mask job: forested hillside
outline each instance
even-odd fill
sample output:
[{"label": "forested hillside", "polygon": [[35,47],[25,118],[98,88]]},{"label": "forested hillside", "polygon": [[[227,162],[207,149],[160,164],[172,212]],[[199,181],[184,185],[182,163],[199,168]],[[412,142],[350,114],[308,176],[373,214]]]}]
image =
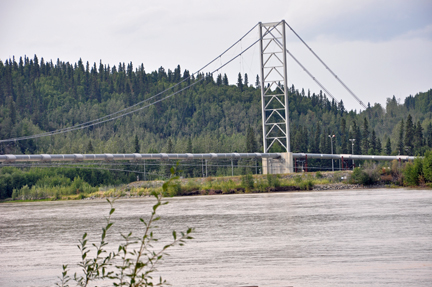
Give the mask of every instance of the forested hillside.
[{"label": "forested hillside", "polygon": [[[240,75],[237,83],[230,85],[226,76],[201,74],[183,83],[182,87],[204,76],[203,81],[173,97],[128,116],[84,130],[35,140],[28,140],[1,146],[1,153],[102,153],[135,152],[137,138],[140,152],[211,152],[246,151],[246,132],[249,126],[255,130],[257,151],[262,150],[261,126],[260,89],[248,81],[248,75]],[[162,68],[147,74],[142,64],[135,69],[132,63],[113,66],[79,61],[73,64],[62,62],[46,62],[35,55],[33,59],[22,57],[17,61],[13,58],[0,63],[0,138],[5,139],[34,134],[71,126],[110,114],[144,100],[190,76],[189,70],[181,70],[180,65],[173,70]],[[378,154],[382,153],[421,154],[432,145],[432,90],[408,97],[400,104],[394,97],[387,99],[386,107],[376,104],[359,113],[346,111],[342,101],[336,104],[321,93],[317,94],[298,90],[291,86],[289,99],[292,147],[293,152],[316,152],[329,153],[330,142],[327,135],[336,134],[335,152],[350,153],[348,138],[356,138],[355,154]],[[192,143],[192,150],[188,150],[189,138]],[[169,151],[168,139],[173,142]]]},{"label": "forested hillside", "polygon": [[[85,129],[52,136],[0,144],[0,153],[5,154],[40,153],[61,153],[186,152],[262,152],[260,89],[255,80],[257,76],[239,75],[237,83],[229,83],[226,75],[199,74],[189,78],[190,72],[178,66],[172,70],[161,67],[156,71],[147,72],[142,64],[136,67],[131,64],[120,63],[116,66],[84,62],[80,59],[77,63],[45,61],[34,55],[34,59],[23,57],[0,61],[0,139],[10,139],[64,128],[105,116],[140,102],[151,97],[183,80],[173,91],[178,91],[191,83],[195,85],[164,101],[159,102],[130,115]],[[345,110],[343,102],[330,101],[323,92],[315,93],[291,86],[289,93],[291,144],[292,152],[330,153],[330,140],[328,135],[335,134],[334,153],[352,153],[350,139],[355,139],[354,154],[399,154],[420,155],[432,147],[432,90],[408,97],[401,103],[394,97],[387,99],[386,107],[376,104],[359,113]],[[274,147],[273,151],[278,151],[278,147]]]}]

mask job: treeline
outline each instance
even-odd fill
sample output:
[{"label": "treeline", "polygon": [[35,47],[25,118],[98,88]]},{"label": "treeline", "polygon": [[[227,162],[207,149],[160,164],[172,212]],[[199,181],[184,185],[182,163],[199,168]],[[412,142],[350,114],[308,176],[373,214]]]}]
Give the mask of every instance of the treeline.
[{"label": "treeline", "polygon": [[[252,86],[247,74],[239,74],[236,83],[230,85],[226,75],[197,74],[190,77],[191,73],[177,65],[173,70],[160,67],[157,71],[147,72],[142,64],[136,67],[131,63],[120,63],[116,66],[79,61],[73,64],[59,60],[55,62],[40,59],[35,55],[32,59],[25,56],[0,61],[0,139],[8,139],[31,135],[63,128],[90,121],[118,111],[141,102],[182,81],[172,90],[176,92],[192,83],[196,84],[167,100],[159,102],[131,115],[85,129],[49,137],[0,144],[0,154],[55,153],[192,152],[262,152],[262,132],[259,77]],[[317,93],[291,86],[289,92],[291,142],[292,152],[331,153],[331,143],[329,135],[333,135],[333,152],[363,154],[401,154],[420,155],[432,147],[432,90],[406,98],[402,104],[394,96],[387,99],[386,107],[376,104],[361,112],[346,110],[342,101],[338,102],[331,100],[321,91]],[[330,165],[326,161],[314,161],[317,169]],[[187,173],[191,176],[203,173],[193,170]],[[272,151],[280,151],[280,147],[274,146]],[[350,139],[355,139],[353,146]]]},{"label": "treeline", "polygon": [[136,175],[133,173],[126,173],[119,171],[110,171],[96,168],[98,167],[80,168],[51,167],[39,168],[20,168],[7,166],[0,169],[0,198],[13,197],[14,190],[19,191],[25,186],[24,190],[28,190],[27,200],[31,195],[33,199],[46,197],[46,195],[52,196],[55,192],[60,190],[60,195],[75,194],[89,190],[93,187],[115,185],[136,180]]}]

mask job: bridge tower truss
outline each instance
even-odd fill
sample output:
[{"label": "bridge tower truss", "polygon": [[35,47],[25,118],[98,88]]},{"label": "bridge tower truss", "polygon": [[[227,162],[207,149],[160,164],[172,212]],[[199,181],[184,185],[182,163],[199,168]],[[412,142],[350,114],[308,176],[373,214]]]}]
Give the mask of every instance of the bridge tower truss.
[{"label": "bridge tower truss", "polygon": [[260,43],[261,57],[260,55],[261,71],[261,92],[262,114],[263,142],[264,152],[268,153],[272,147],[277,143],[281,146],[283,150],[278,150],[274,152],[290,152],[289,114],[288,97],[287,72],[286,42],[285,31],[285,20],[277,23],[259,23]]}]

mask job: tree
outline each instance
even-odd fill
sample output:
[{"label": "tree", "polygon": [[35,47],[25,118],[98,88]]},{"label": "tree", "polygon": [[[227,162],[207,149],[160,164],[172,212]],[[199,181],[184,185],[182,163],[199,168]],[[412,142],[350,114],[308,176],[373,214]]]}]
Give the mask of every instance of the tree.
[{"label": "tree", "polygon": [[226,72],[223,77],[223,85],[228,86],[229,85],[228,78],[226,74]]},{"label": "tree", "polygon": [[248,81],[248,77],[247,73],[245,73],[244,78],[244,87],[246,87],[247,88],[249,84]]},{"label": "tree", "polygon": [[223,82],[222,79],[222,75],[220,74],[218,74],[216,82],[217,86],[221,86]]},{"label": "tree", "polygon": [[135,149],[135,153],[140,153],[140,146],[139,142],[138,137],[139,136],[135,135],[134,145]]},{"label": "tree", "polygon": [[376,154],[376,153],[378,149],[378,142],[375,132],[375,130],[372,130],[371,140],[370,145],[371,154]]},{"label": "tree", "polygon": [[399,155],[403,155],[404,153],[404,123],[403,118],[400,123],[399,130],[399,135],[398,139],[397,150]]},{"label": "tree", "polygon": [[241,74],[242,73],[238,73],[238,77],[237,86],[242,93],[243,90],[243,80]]},{"label": "tree", "polygon": [[346,132],[346,121],[343,117],[341,120],[341,153],[344,154],[348,154],[349,152],[348,146],[348,142]]},{"label": "tree", "polygon": [[354,154],[360,155],[361,154],[361,135],[360,128],[357,124],[356,121],[353,121],[352,132],[352,136],[349,138],[354,139],[355,139],[354,144]]},{"label": "tree", "polygon": [[423,132],[423,129],[421,125],[420,121],[418,121],[414,128],[414,139],[413,141],[415,154],[416,153],[424,146]]},{"label": "tree", "polygon": [[361,141],[362,149],[362,153],[367,155],[370,147],[369,132],[369,125],[366,117],[365,116],[363,125],[362,142]]},{"label": "tree", "polygon": [[189,153],[193,153],[193,149],[191,137],[188,138],[187,151],[185,152]]},{"label": "tree", "polygon": [[171,138],[168,139],[167,148],[167,153],[172,153],[174,152],[173,148],[173,144],[171,140]]},{"label": "tree", "polygon": [[385,154],[387,155],[391,155],[392,150],[391,146],[391,142],[389,136],[387,139],[385,150]]},{"label": "tree", "polygon": [[376,150],[375,148],[376,153],[374,154],[381,154],[382,152],[382,144],[380,138],[377,138],[376,143]]},{"label": "tree", "polygon": [[260,85],[260,80],[258,74],[256,77],[255,86],[257,89],[260,88],[261,84]]},{"label": "tree", "polygon": [[404,148],[408,150],[407,151],[408,155],[412,155],[414,150],[413,149],[414,145],[413,144],[414,132],[414,128],[412,118],[410,114],[409,113],[405,126],[405,131]]},{"label": "tree", "polygon": [[320,123],[318,120],[317,125],[315,132],[315,136],[313,142],[313,147],[311,149],[312,153],[320,153],[320,142],[321,128]]},{"label": "tree", "polygon": [[254,129],[249,126],[247,131],[246,138],[246,152],[249,153],[257,152],[257,142],[256,142]]},{"label": "tree", "polygon": [[91,153],[92,152],[94,152],[93,146],[91,141],[90,139],[87,147],[87,151]]},{"label": "tree", "polygon": [[428,147],[432,148],[432,123],[430,122],[427,128],[426,134],[425,136],[427,140],[427,143]]}]

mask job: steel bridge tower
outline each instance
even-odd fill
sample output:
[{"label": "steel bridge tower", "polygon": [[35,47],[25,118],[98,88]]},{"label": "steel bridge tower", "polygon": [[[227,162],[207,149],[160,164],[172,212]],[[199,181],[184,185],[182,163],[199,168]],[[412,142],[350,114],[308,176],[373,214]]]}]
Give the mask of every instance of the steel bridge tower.
[{"label": "steel bridge tower", "polygon": [[268,153],[273,145],[277,142],[283,149],[283,151],[278,150],[277,152],[290,152],[289,108],[288,107],[287,69],[286,44],[285,29],[286,25],[284,19],[280,22],[270,23],[259,23],[260,43],[261,57],[260,55],[261,71],[261,90],[263,141],[264,153]]}]

